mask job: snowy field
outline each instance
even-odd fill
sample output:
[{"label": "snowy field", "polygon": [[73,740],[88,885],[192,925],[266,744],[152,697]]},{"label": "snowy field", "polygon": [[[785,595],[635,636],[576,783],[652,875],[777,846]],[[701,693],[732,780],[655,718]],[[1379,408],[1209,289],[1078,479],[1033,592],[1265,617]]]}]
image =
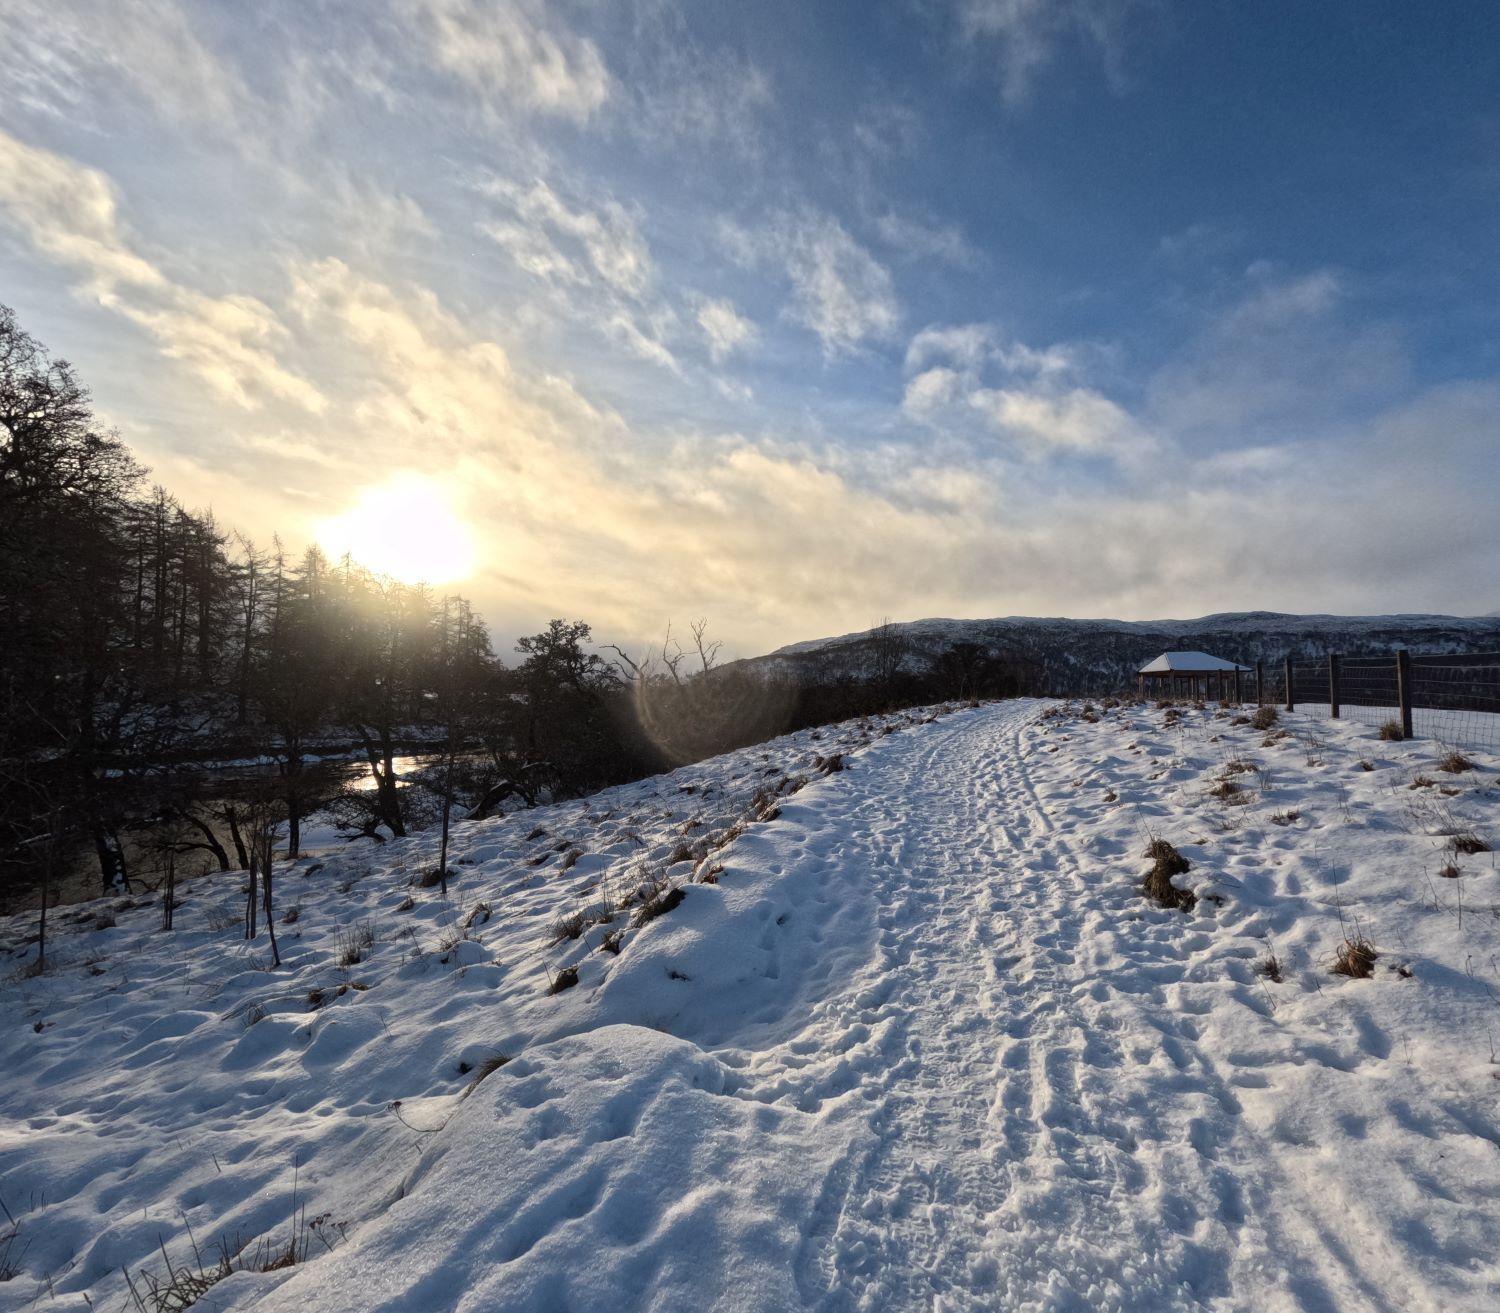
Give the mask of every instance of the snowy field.
[{"label": "snowy field", "polygon": [[[1381,743],[1368,725],[1297,718],[1268,734],[1211,711],[1012,702],[861,722],[800,734],[584,800],[459,827],[450,900],[421,885],[436,848],[427,836],[298,864],[278,880],[281,970],[270,971],[266,940],[243,944],[234,876],[189,885],[170,934],[154,905],[117,899],[62,910],[50,974],[26,979],[31,917],[0,922],[0,1198],[17,1222],[0,1307],[123,1310],[171,1265],[194,1276],[237,1254],[198,1306],[216,1310],[424,1313],[446,1310],[1365,1310],[1492,1310],[1500,1306],[1500,884],[1493,852],[1453,852],[1500,838],[1499,760],[1449,773],[1434,742]],[[1197,895],[1190,911],[1157,907],[1140,892],[1150,839],[1169,840],[1192,865],[1175,883]],[[1343,939],[1365,935],[1378,955],[1366,980],[1329,971]]]}]

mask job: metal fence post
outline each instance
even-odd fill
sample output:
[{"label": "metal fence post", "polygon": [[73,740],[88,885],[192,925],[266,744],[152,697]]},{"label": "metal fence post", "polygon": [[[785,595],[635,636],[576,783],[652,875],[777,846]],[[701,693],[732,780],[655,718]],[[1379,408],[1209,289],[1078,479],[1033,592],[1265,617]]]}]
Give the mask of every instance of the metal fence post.
[{"label": "metal fence post", "polygon": [[1285,692],[1286,696],[1285,709],[1289,713],[1295,710],[1295,703],[1293,687],[1292,659],[1288,655],[1284,660]]},{"label": "metal fence post", "polygon": [[1401,725],[1404,738],[1410,739],[1413,735],[1409,652],[1405,649],[1398,649],[1395,654],[1396,663],[1397,692],[1400,709]]},{"label": "metal fence post", "polygon": [[1329,687],[1331,710],[1331,718],[1340,718],[1340,656],[1336,654],[1329,654]]}]

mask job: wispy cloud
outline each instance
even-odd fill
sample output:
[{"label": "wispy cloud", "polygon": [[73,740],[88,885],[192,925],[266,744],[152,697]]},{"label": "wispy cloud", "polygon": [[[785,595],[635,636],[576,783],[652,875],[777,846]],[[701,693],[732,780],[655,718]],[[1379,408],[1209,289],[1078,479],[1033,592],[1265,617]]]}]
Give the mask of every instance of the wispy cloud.
[{"label": "wispy cloud", "polygon": [[99,172],[0,132],[0,216],[37,251],[75,276],[77,289],[150,333],[166,356],[183,362],[224,398],[251,408],[271,397],[317,412],[325,400],[316,386],[281,362],[279,352],[289,339],[285,327],[271,309],[258,298],[239,294],[209,295],[173,280],[134,244],[120,220],[115,190],[107,177]]},{"label": "wispy cloud", "polygon": [[827,356],[848,354],[867,344],[889,339],[898,327],[902,313],[890,272],[831,215],[806,208],[795,211],[779,211],[756,228],[728,222],[721,227],[721,241],[732,257],[748,265],[773,266],[783,269],[792,291],[786,317],[816,333]]},{"label": "wispy cloud", "polygon": [[961,37],[995,59],[1003,96],[1012,105],[1026,100],[1040,72],[1071,43],[1080,43],[1093,48],[1111,79],[1119,83],[1123,75],[1123,48],[1128,21],[1142,6],[1141,0],[951,0]]},{"label": "wispy cloud", "polygon": [[602,107],[611,94],[612,80],[596,42],[571,30],[537,0],[396,0],[396,11],[435,68],[457,79],[492,111],[507,114],[520,110],[585,122]]}]

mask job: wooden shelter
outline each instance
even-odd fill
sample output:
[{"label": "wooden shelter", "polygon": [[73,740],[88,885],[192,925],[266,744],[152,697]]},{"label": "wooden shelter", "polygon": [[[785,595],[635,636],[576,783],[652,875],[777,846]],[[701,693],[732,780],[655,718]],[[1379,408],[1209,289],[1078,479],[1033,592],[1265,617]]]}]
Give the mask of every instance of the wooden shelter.
[{"label": "wooden shelter", "polygon": [[1138,690],[1142,696],[1169,697],[1189,697],[1239,703],[1242,699],[1242,676],[1249,668],[1200,651],[1168,651],[1142,666],[1138,672]]}]

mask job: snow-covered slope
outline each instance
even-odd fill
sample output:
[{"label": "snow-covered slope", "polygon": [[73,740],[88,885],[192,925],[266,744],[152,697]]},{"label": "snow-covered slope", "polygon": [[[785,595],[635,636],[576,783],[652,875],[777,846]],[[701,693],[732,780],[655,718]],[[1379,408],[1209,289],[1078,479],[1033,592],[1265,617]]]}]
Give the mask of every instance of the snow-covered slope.
[{"label": "snow-covered slope", "polygon": [[[64,1309],[119,1307],[123,1266],[161,1271],[158,1236],[178,1263],[225,1235],[253,1268],[286,1245],[294,1210],[306,1210],[303,1262],[219,1280],[205,1308],[423,1313],[439,1309],[1492,1309],[1500,1289],[1500,1067],[1494,1060],[1500,884],[1492,853],[1453,854],[1453,834],[1497,837],[1496,761],[1448,774],[1430,743],[1380,743],[1368,728],[1308,719],[1267,735],[1223,713],[1017,702],[807,732],[590,799],[462,828],[452,903],[407,882],[431,865],[429,840],[364,850],[283,878],[283,969],[267,971],[263,942],[243,948],[223,880],[191,889],[169,935],[151,907],[119,908],[114,928],[92,928],[103,904],[73,912],[54,975],[5,983],[0,1195],[20,1222],[21,1270],[0,1297]],[[567,939],[558,918],[633,891],[644,869],[686,889],[643,925],[634,909]],[[1152,836],[1172,841],[1192,865],[1176,882],[1198,898],[1186,913],[1142,897],[1143,850]],[[1379,951],[1369,980],[1329,973],[1339,943],[1363,932]],[[10,962],[21,967],[25,922],[4,924]],[[547,992],[568,966],[578,985]],[[511,1060],[473,1083],[495,1053]]]},{"label": "snow-covered slope", "polygon": [[[1260,612],[1218,613],[1196,619],[1131,622],[1105,619],[1014,617],[975,620],[927,619],[890,626],[906,647],[905,665],[909,670],[922,671],[958,645],[971,645],[990,656],[1011,661],[1039,691],[1064,694],[1129,688],[1140,665],[1165,650],[1189,647],[1242,663],[1335,652],[1348,654],[1386,652],[1402,646],[1418,652],[1500,651],[1500,622],[1495,618],[1408,614],[1358,617]],[[874,630],[797,643],[739,664],[747,668],[781,674],[816,674],[822,677],[869,673],[877,662]]]}]

